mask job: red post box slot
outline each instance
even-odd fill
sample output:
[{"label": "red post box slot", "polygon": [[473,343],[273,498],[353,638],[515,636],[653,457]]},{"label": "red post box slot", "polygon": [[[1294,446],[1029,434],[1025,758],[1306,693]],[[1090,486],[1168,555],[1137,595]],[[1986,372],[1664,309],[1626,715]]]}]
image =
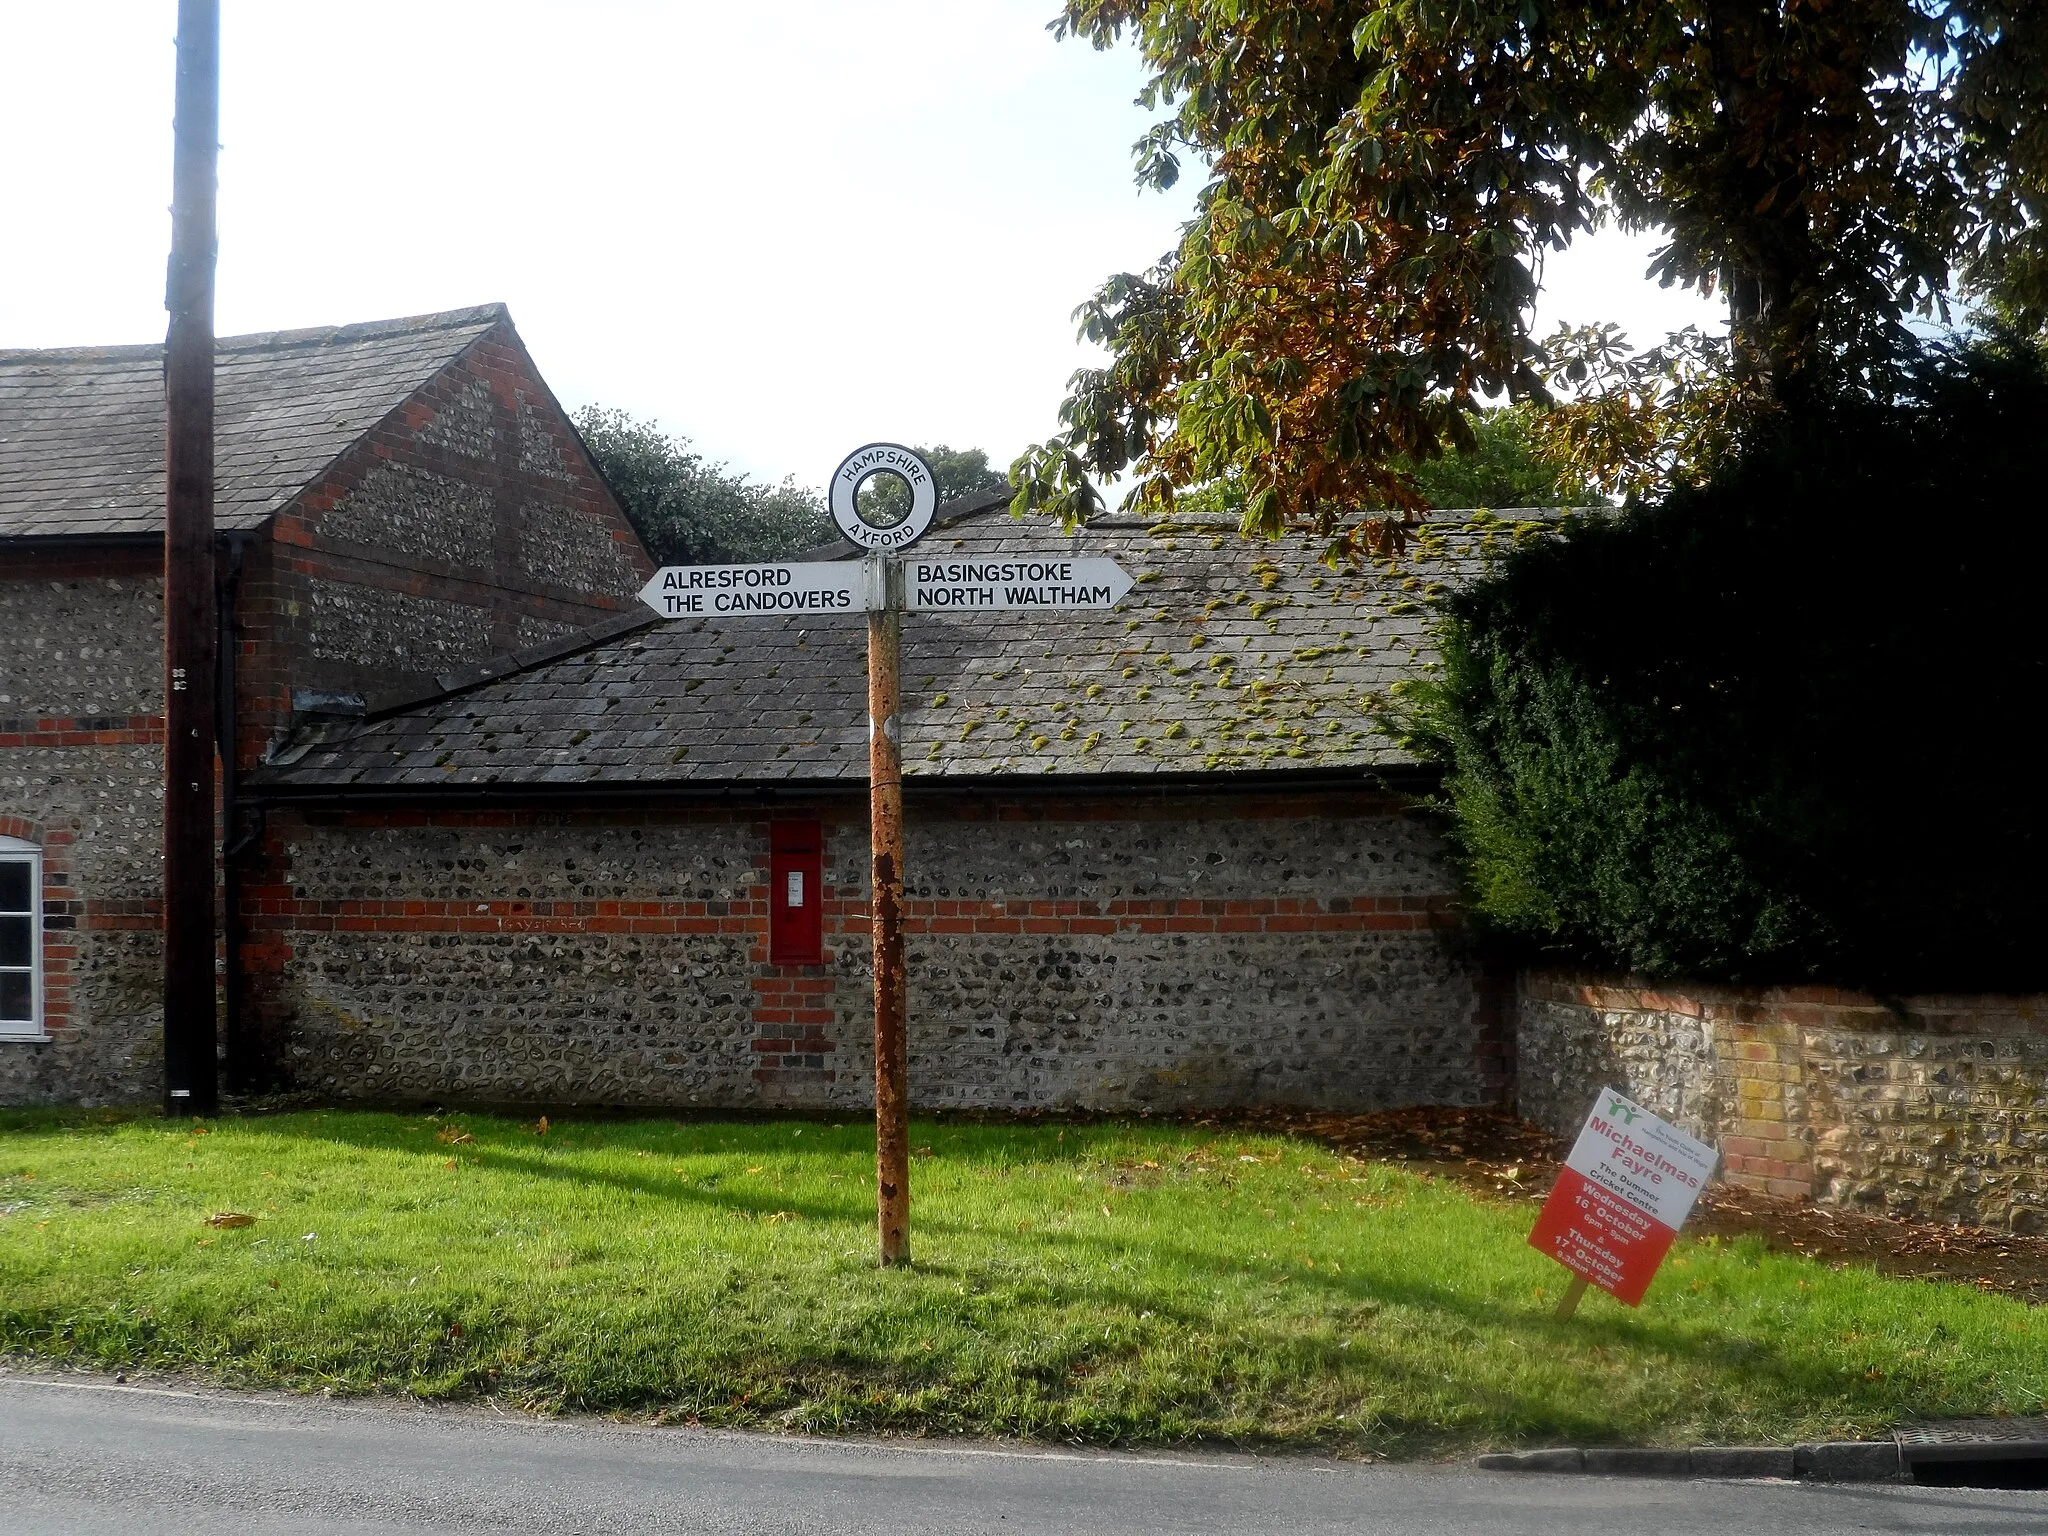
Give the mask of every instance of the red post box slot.
[{"label": "red post box slot", "polygon": [[820,824],[814,821],[777,821],[771,825],[770,896],[770,962],[777,965],[817,965],[822,963],[822,840]]}]

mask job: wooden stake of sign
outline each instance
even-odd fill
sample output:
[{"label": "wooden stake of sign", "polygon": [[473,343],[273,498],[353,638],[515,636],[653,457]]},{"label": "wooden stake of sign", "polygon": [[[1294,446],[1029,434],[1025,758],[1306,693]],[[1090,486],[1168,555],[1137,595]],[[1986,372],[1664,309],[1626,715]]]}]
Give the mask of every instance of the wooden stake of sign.
[{"label": "wooden stake of sign", "polygon": [[910,1263],[906,1021],[907,985],[902,930],[904,848],[899,713],[900,699],[901,571],[882,556],[867,561],[870,593],[881,599],[868,613],[871,840],[871,931],[873,958],[877,1208],[881,1262],[885,1267]]},{"label": "wooden stake of sign", "polygon": [[1590,1284],[1586,1277],[1574,1274],[1554,1314],[1555,1320],[1561,1322],[1569,1320],[1575,1313]]}]

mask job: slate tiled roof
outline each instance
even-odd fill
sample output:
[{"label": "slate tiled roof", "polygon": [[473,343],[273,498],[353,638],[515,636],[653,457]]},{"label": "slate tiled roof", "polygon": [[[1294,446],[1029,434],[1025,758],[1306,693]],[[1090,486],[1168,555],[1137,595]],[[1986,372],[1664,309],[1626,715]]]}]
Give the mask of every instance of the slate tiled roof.
[{"label": "slate tiled roof", "polygon": [[[216,355],[216,527],[253,529],[478,337],[507,318],[503,305],[487,306],[370,323],[219,338]],[[163,523],[164,409],[161,344],[44,350],[0,350],[0,537],[156,534]]]},{"label": "slate tiled roof", "polygon": [[[1024,775],[1157,775],[1232,771],[1395,768],[1411,760],[1373,724],[1373,705],[1429,659],[1424,597],[1432,584],[1462,580],[1494,549],[1536,525],[1523,514],[1439,514],[1407,557],[1346,574],[1326,569],[1300,546],[1247,544],[1229,524],[1180,523],[1160,528],[1112,517],[1071,536],[993,509],[939,526],[919,548],[927,553],[1112,555],[1140,582],[1117,610],[1065,614],[906,615],[902,626],[903,758],[907,775],[965,780]],[[655,619],[650,612],[638,627],[548,661],[341,729],[343,739],[300,744],[258,777],[274,787],[316,790],[551,785],[703,786],[866,779],[865,621],[863,617]]]}]

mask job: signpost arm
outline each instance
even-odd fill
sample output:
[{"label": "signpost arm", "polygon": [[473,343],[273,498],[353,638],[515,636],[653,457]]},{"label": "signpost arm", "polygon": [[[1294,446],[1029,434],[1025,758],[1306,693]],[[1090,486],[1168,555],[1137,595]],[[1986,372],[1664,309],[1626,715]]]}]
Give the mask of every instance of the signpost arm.
[{"label": "signpost arm", "polygon": [[901,572],[883,556],[867,562],[872,606],[868,615],[871,827],[871,928],[873,948],[878,1217],[881,1263],[885,1266],[909,1263],[908,1219],[909,1215],[906,1030],[907,992],[902,930],[903,826],[899,712],[900,694]]},{"label": "signpost arm", "polygon": [[[937,572],[906,591],[905,571],[894,559],[928,531],[936,513],[936,486],[930,467],[914,451],[879,442],[854,451],[834,473],[828,498],[833,518],[848,542],[869,552],[858,584],[847,579],[854,567],[839,561],[662,568],[640,595],[661,616],[868,612],[870,755],[871,934],[873,947],[877,1210],[881,1262],[885,1267],[910,1263],[907,1047],[907,971],[903,940],[904,841],[900,729],[900,644],[902,612],[965,608],[1056,611],[1113,607],[1133,586],[1132,577],[1108,559],[959,560],[925,568]],[[858,502],[862,484],[880,474],[895,475],[911,488],[911,511],[888,525],[869,521]]]}]

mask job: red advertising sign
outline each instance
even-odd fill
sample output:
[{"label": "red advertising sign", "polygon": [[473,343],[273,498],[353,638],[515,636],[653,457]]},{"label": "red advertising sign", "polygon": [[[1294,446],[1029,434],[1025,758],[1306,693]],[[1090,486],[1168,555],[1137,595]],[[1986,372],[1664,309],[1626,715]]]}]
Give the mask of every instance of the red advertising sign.
[{"label": "red advertising sign", "polygon": [[1619,1093],[1602,1090],[1529,1239],[1530,1244],[1631,1307],[1638,1304],[1718,1160],[1714,1148],[1663,1121]]}]

